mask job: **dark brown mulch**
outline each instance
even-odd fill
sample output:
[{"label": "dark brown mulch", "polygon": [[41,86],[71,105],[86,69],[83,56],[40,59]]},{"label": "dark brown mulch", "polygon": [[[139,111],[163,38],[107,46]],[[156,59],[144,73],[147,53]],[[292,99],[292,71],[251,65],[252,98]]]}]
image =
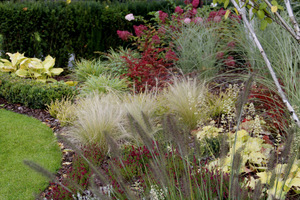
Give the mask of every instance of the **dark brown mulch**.
[{"label": "dark brown mulch", "polygon": [[[20,104],[13,104],[9,103],[4,99],[0,97],[0,109],[2,108],[8,110],[21,114],[22,114],[33,117],[39,120],[44,123],[53,130],[54,133],[58,133],[61,132],[62,128],[60,125],[59,121],[51,116],[48,112],[42,109],[36,109],[28,108]],[[72,163],[73,155],[74,157],[74,152],[72,151],[65,151],[63,150],[70,149],[63,141],[59,139],[58,143],[61,149],[63,155],[61,168],[59,170],[56,175],[56,180],[61,181],[64,173],[65,175],[68,170],[69,170],[72,165],[73,164],[63,165],[63,163]],[[43,191],[42,191],[40,195],[37,199],[42,199],[47,191],[48,191],[48,187]]]}]

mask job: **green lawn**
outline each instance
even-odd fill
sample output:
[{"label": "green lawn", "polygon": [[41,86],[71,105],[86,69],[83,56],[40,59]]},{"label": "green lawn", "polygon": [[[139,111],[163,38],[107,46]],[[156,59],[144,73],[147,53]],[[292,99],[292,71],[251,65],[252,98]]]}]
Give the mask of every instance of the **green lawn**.
[{"label": "green lawn", "polygon": [[21,200],[34,199],[34,194],[38,194],[47,187],[49,181],[41,175],[31,169],[23,164],[23,159],[31,160],[41,165],[50,171],[54,173],[59,169],[61,161],[61,152],[56,141],[56,138],[50,128],[36,119],[23,115],[0,109],[0,200]]}]

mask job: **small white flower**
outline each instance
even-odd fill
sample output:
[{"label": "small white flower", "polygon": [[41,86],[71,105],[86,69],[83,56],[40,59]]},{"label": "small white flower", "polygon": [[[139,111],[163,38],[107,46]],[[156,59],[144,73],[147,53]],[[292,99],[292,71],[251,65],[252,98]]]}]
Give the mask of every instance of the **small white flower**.
[{"label": "small white flower", "polygon": [[215,3],[211,3],[210,7],[211,6],[212,7],[216,7],[217,5],[217,3],[213,4]]},{"label": "small white flower", "polygon": [[125,17],[126,20],[131,21],[135,19],[133,14],[131,12],[129,15],[128,13]]}]

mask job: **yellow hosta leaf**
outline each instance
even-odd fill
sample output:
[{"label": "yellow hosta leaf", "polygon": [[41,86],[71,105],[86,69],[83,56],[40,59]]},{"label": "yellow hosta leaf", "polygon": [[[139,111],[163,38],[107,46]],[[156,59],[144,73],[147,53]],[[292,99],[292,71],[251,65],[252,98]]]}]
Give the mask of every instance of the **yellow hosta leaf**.
[{"label": "yellow hosta leaf", "polygon": [[69,4],[71,3],[71,0],[66,0],[66,3]]},{"label": "yellow hosta leaf", "polygon": [[61,68],[54,68],[50,70],[51,74],[54,75],[59,75],[62,71],[63,73],[63,69]]},{"label": "yellow hosta leaf", "polygon": [[20,63],[20,62],[27,57],[24,56],[24,52],[23,54],[21,54],[18,52],[13,54],[9,53],[5,53],[8,55],[9,55],[12,65],[13,66],[16,68],[17,67],[16,65]]},{"label": "yellow hosta leaf", "polygon": [[28,71],[24,69],[20,69],[15,72],[17,76],[22,77],[26,77],[28,75]]},{"label": "yellow hosta leaf", "polygon": [[273,6],[272,5],[271,10],[273,13],[277,12],[278,8],[277,6]]},{"label": "yellow hosta leaf", "polygon": [[55,58],[52,58],[49,54],[42,63],[46,71],[50,70],[54,65],[55,63]]}]

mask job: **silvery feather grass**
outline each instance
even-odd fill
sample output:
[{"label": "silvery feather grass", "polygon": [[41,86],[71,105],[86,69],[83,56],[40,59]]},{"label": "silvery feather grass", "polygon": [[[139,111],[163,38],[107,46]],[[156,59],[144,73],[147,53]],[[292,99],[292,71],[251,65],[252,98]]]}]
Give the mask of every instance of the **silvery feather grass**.
[{"label": "silvery feather grass", "polygon": [[185,73],[189,73],[195,71],[200,72],[202,76],[211,76],[215,74],[218,70],[218,65],[216,56],[218,49],[216,48],[218,43],[219,37],[216,33],[217,28],[210,27],[206,27],[206,25],[201,24],[197,24],[191,23],[181,28],[179,32],[173,32],[171,37],[175,38],[174,43],[177,49],[177,54],[179,58],[175,65]]},{"label": "silvery feather grass", "polygon": [[170,85],[164,95],[165,95],[166,103],[169,108],[171,112],[175,113],[179,118],[187,127],[187,128],[191,130],[195,128],[199,122],[206,120],[206,115],[205,108],[206,110],[205,102],[205,98],[207,91],[205,84],[196,79],[187,78],[182,80],[174,79],[174,84]]},{"label": "silvery feather grass", "polygon": [[[149,125],[145,123],[144,118],[144,116],[147,116],[150,120],[150,122],[151,126],[155,127],[157,122],[157,118],[156,113],[157,109],[159,108],[161,103],[157,100],[157,94],[152,92],[153,93],[151,93],[147,91],[146,92],[137,94],[132,94],[124,95],[122,99],[123,99],[123,104],[124,108],[127,112],[129,114],[134,117],[136,121],[140,124],[143,129],[146,130],[149,128]],[[127,131],[128,134],[123,135],[126,137],[133,138],[137,139],[137,141],[140,141],[138,135],[134,135],[132,131],[128,130]],[[157,132],[158,128],[154,128],[152,132],[150,133],[149,133],[151,137]],[[127,129],[128,127],[128,122],[127,124]]]},{"label": "silvery feather grass", "polygon": [[74,125],[69,133],[70,136],[82,144],[96,144],[103,147],[107,146],[104,133],[106,133],[113,137],[117,137],[120,133],[120,127],[123,122],[125,113],[117,95],[110,93],[106,95],[95,94],[79,100],[77,108],[75,111],[76,117],[77,115],[77,120],[73,123]]}]

